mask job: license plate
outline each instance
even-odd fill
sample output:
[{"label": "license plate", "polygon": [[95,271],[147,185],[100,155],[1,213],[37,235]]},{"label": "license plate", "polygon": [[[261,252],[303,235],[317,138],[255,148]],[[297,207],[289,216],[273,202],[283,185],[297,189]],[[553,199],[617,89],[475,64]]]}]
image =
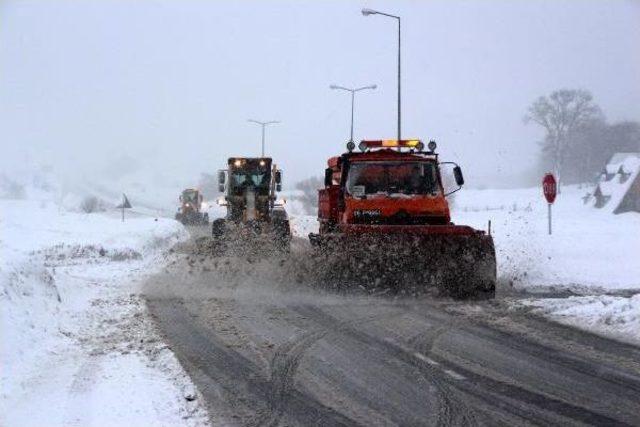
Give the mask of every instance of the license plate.
[{"label": "license plate", "polygon": [[379,217],[381,214],[380,210],[376,209],[371,209],[367,210],[355,210],[353,215],[357,218],[364,218]]}]

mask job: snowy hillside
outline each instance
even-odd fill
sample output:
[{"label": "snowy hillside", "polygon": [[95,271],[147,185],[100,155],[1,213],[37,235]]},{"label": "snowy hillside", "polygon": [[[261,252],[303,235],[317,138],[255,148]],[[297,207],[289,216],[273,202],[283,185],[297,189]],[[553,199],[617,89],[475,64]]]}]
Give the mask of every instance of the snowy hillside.
[{"label": "snowy hillside", "polygon": [[151,165],[144,165],[135,170],[117,171],[96,171],[87,175],[79,171],[68,171],[40,165],[18,165],[0,172],[0,198],[16,199],[45,200],[52,201],[69,211],[82,211],[82,203],[89,197],[96,197],[101,209],[111,209],[121,202],[123,192],[127,195],[133,206],[133,212],[157,216],[172,217],[179,206],[178,197],[183,189],[197,186],[199,176],[195,171],[190,179],[177,179],[162,170],[151,169]]}]

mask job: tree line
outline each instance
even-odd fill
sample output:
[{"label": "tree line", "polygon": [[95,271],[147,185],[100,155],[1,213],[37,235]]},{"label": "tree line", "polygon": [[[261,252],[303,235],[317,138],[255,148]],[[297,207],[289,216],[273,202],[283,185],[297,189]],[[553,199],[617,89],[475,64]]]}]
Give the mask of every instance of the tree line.
[{"label": "tree line", "polygon": [[525,123],[535,124],[544,130],[544,139],[540,141],[541,149],[539,160],[540,169],[553,171],[559,183],[570,184],[593,182],[598,176],[607,160],[616,152],[640,152],[640,123],[633,121],[627,121],[608,123],[601,109],[595,102],[591,93],[581,89],[560,89],[547,96],[541,96],[530,105],[524,118]]}]

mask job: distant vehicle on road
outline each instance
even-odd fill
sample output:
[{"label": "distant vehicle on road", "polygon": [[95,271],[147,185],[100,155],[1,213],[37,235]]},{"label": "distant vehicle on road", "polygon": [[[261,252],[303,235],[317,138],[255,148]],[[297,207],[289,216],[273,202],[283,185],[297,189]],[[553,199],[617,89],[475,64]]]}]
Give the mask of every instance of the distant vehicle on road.
[{"label": "distant vehicle on road", "polygon": [[203,194],[197,189],[188,188],[183,191],[179,198],[181,205],[176,214],[175,219],[186,225],[209,225],[209,220],[208,213],[203,212]]},{"label": "distant vehicle on road", "polygon": [[[212,236],[221,246],[225,246],[232,241],[242,240],[259,244],[274,244],[275,248],[287,252],[290,246],[291,234],[288,216],[282,204],[277,202],[276,192],[281,191],[282,179],[282,173],[269,157],[250,158],[246,157],[233,157],[228,159],[227,169],[218,171],[219,190],[225,195],[220,199],[220,203],[227,208],[226,217],[214,220],[212,224]],[[261,239],[261,243],[257,243],[256,239]]]}]

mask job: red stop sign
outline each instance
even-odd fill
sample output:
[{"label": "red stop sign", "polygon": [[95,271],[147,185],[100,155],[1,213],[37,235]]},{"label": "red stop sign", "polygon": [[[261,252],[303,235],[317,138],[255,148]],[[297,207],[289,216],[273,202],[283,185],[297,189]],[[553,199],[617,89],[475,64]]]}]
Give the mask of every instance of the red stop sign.
[{"label": "red stop sign", "polygon": [[544,196],[549,204],[552,204],[555,200],[557,192],[557,183],[555,178],[552,173],[547,173],[544,177],[542,183]]}]

